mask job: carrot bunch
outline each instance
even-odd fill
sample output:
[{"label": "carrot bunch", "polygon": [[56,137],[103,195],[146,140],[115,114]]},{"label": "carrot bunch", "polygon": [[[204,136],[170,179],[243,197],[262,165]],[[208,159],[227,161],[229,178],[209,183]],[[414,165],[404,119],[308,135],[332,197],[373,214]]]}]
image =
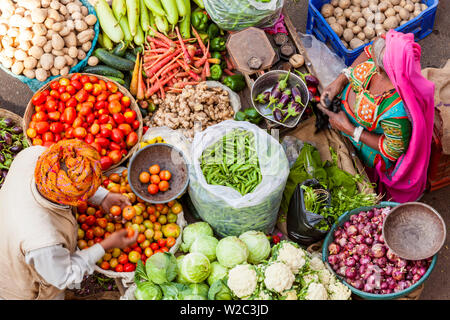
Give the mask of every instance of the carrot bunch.
[{"label": "carrot bunch", "polygon": [[195,38],[186,39],[182,39],[178,27],[176,27],[176,31],[177,39],[173,40],[162,34],[152,28],[154,37],[148,36],[144,51],[141,65],[146,77],[140,81],[140,84],[145,86],[144,96],[146,99],[150,98],[153,94],[157,94],[160,98],[164,99],[166,93],[180,93],[185,86],[190,85],[195,85],[207,79],[210,75],[210,68],[209,63],[213,60],[209,51],[209,43],[205,46],[201,38],[196,30],[192,28]]}]

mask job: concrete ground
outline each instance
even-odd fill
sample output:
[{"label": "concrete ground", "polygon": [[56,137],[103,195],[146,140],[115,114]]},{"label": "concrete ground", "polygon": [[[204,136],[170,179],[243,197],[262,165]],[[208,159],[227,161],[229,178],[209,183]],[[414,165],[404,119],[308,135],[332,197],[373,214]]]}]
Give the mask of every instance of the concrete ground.
[{"label": "concrete ground", "polygon": [[[450,1],[441,0],[438,7],[433,32],[427,37],[419,42],[422,48],[422,52],[421,63],[423,68],[428,67],[442,67],[450,57],[450,21],[449,17],[450,7]],[[447,232],[447,238],[444,247],[440,250],[438,261],[436,266],[430,277],[426,282],[425,288],[420,299],[446,300],[450,299],[450,278],[446,275],[450,270],[450,253],[449,248],[450,232]],[[33,94],[26,85],[15,79],[0,70],[0,108],[4,108],[12,111],[22,116],[26,106]],[[441,214],[445,221],[447,226],[450,226],[450,186],[431,193],[426,193],[421,201],[432,206]],[[308,0],[285,0],[288,10],[288,12],[298,31],[305,33],[308,6]]]}]

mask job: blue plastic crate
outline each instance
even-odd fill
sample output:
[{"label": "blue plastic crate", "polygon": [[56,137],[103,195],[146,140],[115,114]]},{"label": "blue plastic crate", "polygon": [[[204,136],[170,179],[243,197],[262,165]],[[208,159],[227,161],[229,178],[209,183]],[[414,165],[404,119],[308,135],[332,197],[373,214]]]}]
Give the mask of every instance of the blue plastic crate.
[{"label": "blue plastic crate", "polygon": [[[320,12],[323,5],[330,2],[330,0],[309,0],[308,15],[307,20],[306,33],[313,35],[322,42],[329,43],[336,54],[344,59],[346,65],[350,65],[359,56],[366,44],[353,50],[350,50],[345,47],[343,43],[327,22]],[[397,31],[405,33],[414,33],[416,41],[422,39],[432,32],[439,0],[423,0],[421,1],[429,7],[419,15],[410,21],[394,29]]]}]

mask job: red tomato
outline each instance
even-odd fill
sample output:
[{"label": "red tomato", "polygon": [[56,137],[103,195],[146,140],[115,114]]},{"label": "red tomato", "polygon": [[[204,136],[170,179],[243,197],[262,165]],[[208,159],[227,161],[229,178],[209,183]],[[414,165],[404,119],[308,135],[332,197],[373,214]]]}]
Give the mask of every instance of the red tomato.
[{"label": "red tomato", "polygon": [[65,78],[61,78],[60,80],[59,78],[59,83],[61,86],[65,86],[69,85],[70,81],[69,79]]},{"label": "red tomato", "polygon": [[161,181],[158,185],[160,191],[164,192],[168,190],[169,188],[169,183],[167,181],[163,180],[164,181]]},{"label": "red tomato", "polygon": [[119,150],[120,152],[121,148],[117,143],[113,142],[111,142],[110,145],[110,150]]},{"label": "red tomato", "polygon": [[50,96],[56,99],[59,99],[60,93],[56,90],[51,90],[50,92]]},{"label": "red tomato", "polygon": [[113,164],[115,164],[119,163],[122,158],[122,154],[117,150],[113,150],[108,153],[108,157],[112,160]]},{"label": "red tomato", "polygon": [[95,224],[96,220],[96,218],[94,216],[90,215],[91,216],[87,216],[86,220],[86,224],[91,225]]},{"label": "red tomato", "polygon": [[48,112],[52,112],[57,111],[58,107],[58,103],[57,102],[53,100],[48,100],[50,101],[47,101],[45,105],[46,109]]},{"label": "red tomato", "polygon": [[118,100],[119,104],[120,102],[121,97],[122,97],[120,92],[117,92],[117,93],[109,95],[108,98],[108,102],[111,102],[115,100]]},{"label": "red tomato", "polygon": [[74,136],[77,138],[83,139],[86,135],[87,133],[85,128],[81,127],[76,127],[78,128],[75,128],[74,132]]},{"label": "red tomato", "polygon": [[44,143],[47,142],[54,142],[54,137],[53,133],[48,131],[49,132],[46,132],[42,135],[42,139]]},{"label": "red tomato", "polygon": [[[85,233],[85,238],[91,240],[94,238],[94,234],[92,229],[87,229]],[[95,219],[94,216],[93,218]]]},{"label": "red tomato", "polygon": [[123,265],[127,263],[128,263],[128,255],[123,253],[121,254],[120,254],[118,258],[118,262]]},{"label": "red tomato", "polygon": [[97,101],[103,102],[107,101],[108,97],[108,94],[105,92],[103,92],[97,96]]},{"label": "red tomato", "polygon": [[46,113],[42,111],[39,112],[34,115],[34,121],[38,122],[45,121],[49,118],[48,117]]},{"label": "red tomato", "polygon": [[137,116],[135,111],[133,110],[129,110],[125,112],[124,115],[125,118],[127,123],[131,124],[136,119],[136,115]]},{"label": "red tomato", "polygon": [[103,261],[100,265],[101,268],[105,270],[109,270],[110,269],[110,265],[109,262],[105,261]]},{"label": "red tomato", "polygon": [[118,128],[123,134],[125,136],[129,135],[132,131],[132,130],[131,126],[127,123],[121,123],[123,124],[119,124]]},{"label": "red tomato", "polygon": [[61,94],[59,99],[63,102],[67,102],[71,97],[71,95],[69,93],[65,92]]},{"label": "red tomato", "polygon": [[140,124],[139,120],[134,120],[132,124],[133,131],[134,130],[138,130],[139,126],[140,128]]},{"label": "red tomato", "polygon": [[101,147],[106,148],[109,146],[110,142],[109,140],[103,137],[98,137],[95,139],[95,143],[96,141]]},{"label": "red tomato", "polygon": [[111,135],[111,139],[115,142],[117,143],[121,143],[123,141],[124,137],[124,135],[120,129],[114,128],[112,131]]},{"label": "red tomato", "polygon": [[94,136],[90,133],[88,133],[88,135],[87,133],[84,141],[89,144],[92,144],[94,141]]},{"label": "red tomato", "polygon": [[33,128],[28,128],[26,131],[27,136],[32,139],[36,137],[37,135],[37,133],[35,129]]},{"label": "red tomato", "polygon": [[73,80],[72,79],[71,84],[77,91],[83,88],[83,85],[77,80]]},{"label": "red tomato", "polygon": [[49,112],[48,114],[48,118],[53,121],[59,121],[61,114],[59,111],[52,111],[54,112]]},{"label": "red tomato", "polygon": [[109,80],[106,84],[107,89],[112,93],[116,93],[118,90],[118,89],[117,85],[110,81]]},{"label": "red tomato", "polygon": [[130,263],[126,263],[124,266],[123,271],[126,272],[131,272],[135,271],[135,267],[136,268],[134,264]]},{"label": "red tomato", "polygon": [[87,115],[86,118],[86,122],[89,124],[91,124],[95,122],[96,118],[94,114],[92,113],[91,113]]},{"label": "red tomato", "polygon": [[119,101],[115,100],[109,102],[108,106],[108,110],[111,114],[118,113],[122,111],[122,107]]},{"label": "red tomato", "polygon": [[154,194],[158,193],[159,189],[158,185],[151,183],[153,184],[149,184],[147,190],[148,188],[148,192],[153,195]]},{"label": "red tomato", "polygon": [[95,76],[89,76],[89,79],[91,83],[98,83],[99,79]]},{"label": "red tomato", "polygon": [[143,126],[143,134],[145,134],[149,128],[148,126]]},{"label": "red tomato", "polygon": [[159,239],[157,242],[159,246],[159,247],[163,248],[162,247],[166,246],[167,240],[165,239]]},{"label": "red tomato", "polygon": [[81,74],[79,73],[74,73],[71,77],[70,79],[71,81],[78,80],[81,78]]},{"label": "red tomato", "polygon": [[66,107],[71,108],[75,108],[77,105],[77,100],[73,97],[71,97],[66,103]]},{"label": "red tomato", "polygon": [[34,138],[32,142],[33,145],[43,145],[43,143],[42,138],[41,140],[38,136],[37,138]]},{"label": "red tomato", "polygon": [[126,107],[126,108],[130,106],[131,102],[131,99],[127,96],[123,96],[121,99],[122,106]]},{"label": "red tomato", "polygon": [[80,116],[77,116],[73,122],[72,127],[75,128],[82,127],[83,123],[84,123],[84,119]]},{"label": "red tomato", "polygon": [[100,124],[104,124],[108,123],[109,119],[109,116],[106,114],[101,114],[99,118],[99,120],[98,118]]},{"label": "red tomato", "polygon": [[88,92],[86,90],[82,89],[78,91],[75,95],[76,100],[79,102],[83,102],[87,100],[89,96]]},{"label": "red tomato", "polygon": [[159,247],[158,243],[155,242],[150,244],[150,248],[154,251],[159,249]]},{"label": "red tomato", "polygon": [[86,90],[87,92],[91,92],[93,89],[93,84],[89,82],[85,83],[83,87],[85,91]]},{"label": "red tomato", "polygon": [[80,81],[83,85],[89,82],[90,81],[89,76],[85,75],[82,75],[80,79]]},{"label": "red tomato", "polygon": [[108,156],[102,156],[100,160],[102,170],[104,171],[110,168],[113,164],[113,163],[112,159]]},{"label": "red tomato", "polygon": [[90,114],[92,112],[93,104],[92,102],[85,102],[81,104],[81,109],[80,107],[79,113],[84,116],[86,116]]},{"label": "red tomato", "polygon": [[65,87],[65,92],[70,93],[68,94],[73,95],[80,89],[75,88],[75,86],[71,85],[67,85],[69,86]]},{"label": "red tomato", "polygon": [[91,145],[93,147],[100,153],[101,151],[101,146],[96,142],[92,142]]},{"label": "red tomato", "polygon": [[168,170],[164,170],[159,173],[159,176],[162,181],[163,180],[167,181],[171,179],[171,174]]},{"label": "red tomato", "polygon": [[71,127],[67,129],[66,129],[64,133],[64,137],[67,139],[71,139],[74,138],[74,133],[73,135],[74,130],[75,129]]},{"label": "red tomato", "polygon": [[118,264],[115,268],[115,272],[123,272],[124,270],[124,266],[122,264]]},{"label": "red tomato", "polygon": [[166,247],[163,247],[159,250],[162,252],[167,252],[170,250]]},{"label": "red tomato", "polygon": [[33,105],[37,106],[38,105],[42,104],[46,101],[46,97],[44,93],[40,92],[38,92],[33,96],[32,101]]},{"label": "red tomato", "polygon": [[61,117],[61,121],[71,124],[73,123],[76,117],[76,112],[75,108],[71,107],[65,109]]},{"label": "red tomato", "polygon": [[48,122],[42,121],[36,123],[36,130],[38,134],[42,134],[48,131],[49,130],[49,126]]},{"label": "red tomato", "polygon": [[137,136],[136,132],[132,132],[127,136],[126,140],[126,144],[128,148],[130,148],[134,146],[138,141],[138,134]]},{"label": "red tomato", "polygon": [[91,134],[96,135],[100,132],[100,125],[95,123],[93,124],[92,125],[89,130]]},{"label": "red tomato", "polygon": [[59,90],[57,90],[60,95],[63,93],[67,92],[67,87],[63,86],[62,86],[57,89]]},{"label": "red tomato", "polygon": [[166,246],[170,248],[175,245],[176,241],[177,240],[173,237],[168,237],[167,240]]},{"label": "red tomato", "polygon": [[55,143],[61,140],[62,139],[61,134],[57,133],[55,134],[54,135],[54,141]]},{"label": "red tomato", "polygon": [[[125,117],[120,113],[115,113],[112,115],[114,122],[115,120],[115,123],[119,125],[119,130],[120,128],[120,124],[123,124],[125,121]],[[131,130],[131,127],[130,128]]]},{"label": "red tomato", "polygon": [[60,84],[56,81],[52,81],[49,85],[52,90],[57,90],[60,86]]}]

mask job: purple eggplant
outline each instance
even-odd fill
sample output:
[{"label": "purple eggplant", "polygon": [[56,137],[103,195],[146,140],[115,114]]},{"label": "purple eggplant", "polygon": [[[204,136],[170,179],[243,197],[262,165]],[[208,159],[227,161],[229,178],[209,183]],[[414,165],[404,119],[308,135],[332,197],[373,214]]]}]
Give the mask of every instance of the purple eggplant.
[{"label": "purple eggplant", "polygon": [[292,104],[292,108],[294,108],[297,113],[301,113],[303,111],[304,107],[298,103],[297,102],[293,102]]},{"label": "purple eggplant", "polygon": [[14,121],[10,118],[2,118],[4,119],[0,119],[0,128],[8,128],[13,126],[14,125]]},{"label": "purple eggplant", "polygon": [[15,154],[16,154],[22,150],[23,148],[22,146],[17,144],[17,145],[12,146],[10,149],[11,152]]},{"label": "purple eggplant", "polygon": [[23,132],[23,129],[22,128],[18,126],[14,126],[11,130],[14,134],[19,134]]},{"label": "purple eggplant", "polygon": [[283,118],[283,114],[281,110],[279,109],[274,109],[273,114],[275,120],[279,122],[281,122]]},{"label": "purple eggplant", "polygon": [[12,143],[12,135],[8,132],[3,132],[0,138],[4,140],[7,145],[11,145]]},{"label": "purple eggplant", "polygon": [[311,75],[306,75],[305,77],[305,81],[307,85],[307,86],[311,86],[318,87],[319,85],[319,80],[315,77]]},{"label": "purple eggplant", "polygon": [[276,86],[274,86],[270,93],[270,97],[276,99],[280,99],[282,95],[282,89],[280,89],[280,83],[277,83]]},{"label": "purple eggplant", "polygon": [[0,153],[0,164],[4,163],[5,161],[5,156],[4,158],[3,154]]},{"label": "purple eggplant", "polygon": [[268,103],[271,95],[271,93],[270,91],[266,91],[266,92],[260,94],[253,100],[256,102],[260,102],[258,103],[264,104]]},{"label": "purple eggplant", "polygon": [[285,107],[289,102],[291,98],[291,90],[287,89],[288,90],[283,91],[282,95],[277,105],[277,107],[281,108],[281,109]]},{"label": "purple eggplant", "polygon": [[293,98],[296,103],[303,105],[302,100],[302,98],[301,93],[299,89],[299,85],[297,84],[296,86],[291,89]]}]

